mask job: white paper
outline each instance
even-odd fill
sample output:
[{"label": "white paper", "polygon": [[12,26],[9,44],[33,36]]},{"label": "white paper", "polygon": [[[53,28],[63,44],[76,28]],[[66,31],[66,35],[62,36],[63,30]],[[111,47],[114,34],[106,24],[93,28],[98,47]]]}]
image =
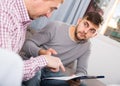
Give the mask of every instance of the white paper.
[{"label": "white paper", "polygon": [[84,75],[80,73],[79,73],[75,75],[68,76],[56,77],[49,77],[44,79],[50,79],[63,80],[70,80],[78,77],[82,77]]},{"label": "white paper", "polygon": [[71,76],[67,76],[61,77],[54,77],[44,78],[46,79],[50,79],[63,80],[68,80],[72,79],[76,77],[79,77],[75,75]]}]

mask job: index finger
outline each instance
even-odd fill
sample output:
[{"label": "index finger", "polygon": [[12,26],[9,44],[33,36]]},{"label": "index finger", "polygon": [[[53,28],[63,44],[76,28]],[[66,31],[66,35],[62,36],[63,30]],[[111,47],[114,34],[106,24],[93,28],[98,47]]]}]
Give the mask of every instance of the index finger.
[{"label": "index finger", "polygon": [[61,61],[60,62],[60,66],[59,66],[62,71],[65,72],[65,68]]}]

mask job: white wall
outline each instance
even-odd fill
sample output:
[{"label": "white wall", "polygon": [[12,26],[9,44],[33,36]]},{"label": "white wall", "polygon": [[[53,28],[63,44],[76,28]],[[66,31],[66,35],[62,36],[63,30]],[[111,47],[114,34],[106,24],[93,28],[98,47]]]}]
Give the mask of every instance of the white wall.
[{"label": "white wall", "polygon": [[92,41],[92,52],[90,57],[88,69],[88,73],[91,75],[103,75],[106,77],[103,79],[99,79],[106,84],[120,84],[120,43],[117,42],[107,37],[100,35],[98,35],[98,36],[94,38],[90,41]]}]

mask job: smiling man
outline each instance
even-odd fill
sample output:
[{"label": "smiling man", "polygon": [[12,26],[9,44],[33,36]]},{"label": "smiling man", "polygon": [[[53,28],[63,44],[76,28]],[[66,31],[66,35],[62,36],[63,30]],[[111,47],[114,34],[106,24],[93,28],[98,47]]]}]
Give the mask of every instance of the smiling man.
[{"label": "smiling man", "polygon": [[[61,22],[52,22],[47,25],[36,34],[35,34],[30,38],[28,38],[24,45],[23,49],[28,57],[32,56],[47,55],[58,56],[61,60],[63,62],[64,66],[66,66],[71,63],[77,60],[77,67],[74,74],[75,74],[79,73],[83,75],[87,75],[87,70],[88,62],[90,51],[90,41],[89,39],[97,35],[97,32],[103,20],[101,16],[98,13],[94,12],[89,12],[81,19],[79,19],[76,25],[71,25]],[[67,83],[66,81],[52,80],[42,80],[41,82],[41,86],[78,86],[80,85],[80,81],[74,81]],[[54,73],[50,70],[47,68],[46,68],[42,70],[42,78],[50,77],[55,76],[63,76],[65,75],[61,72]]]}]

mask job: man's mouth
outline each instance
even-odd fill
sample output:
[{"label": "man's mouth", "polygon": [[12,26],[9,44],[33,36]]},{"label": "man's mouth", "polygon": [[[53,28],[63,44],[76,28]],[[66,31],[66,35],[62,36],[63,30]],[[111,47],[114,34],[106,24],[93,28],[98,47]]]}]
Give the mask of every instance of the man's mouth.
[{"label": "man's mouth", "polygon": [[86,38],[85,33],[82,33],[80,32],[78,33],[79,37],[84,38]]}]

